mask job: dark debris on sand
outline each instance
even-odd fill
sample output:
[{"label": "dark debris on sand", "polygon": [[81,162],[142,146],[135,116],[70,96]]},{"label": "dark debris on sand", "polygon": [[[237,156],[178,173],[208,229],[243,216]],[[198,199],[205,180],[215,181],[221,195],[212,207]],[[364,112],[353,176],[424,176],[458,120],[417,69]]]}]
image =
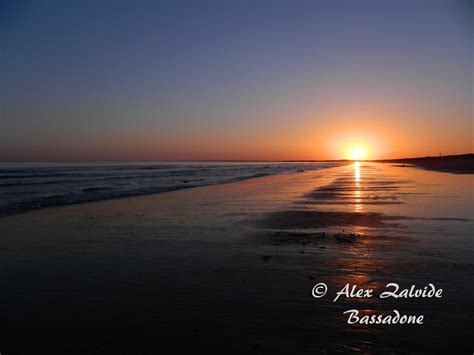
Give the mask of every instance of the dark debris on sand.
[{"label": "dark debris on sand", "polygon": [[307,245],[314,245],[318,243],[323,240],[329,241],[334,240],[339,243],[345,243],[349,244],[357,242],[363,235],[359,233],[346,232],[344,231],[338,233],[332,234],[325,232],[309,232],[287,231],[276,231],[271,234],[271,240],[274,245],[291,244],[296,244],[304,246]]},{"label": "dark debris on sand", "polygon": [[334,237],[338,243],[355,243],[361,236],[362,238],[362,234],[356,233],[348,233],[342,232],[340,233],[336,233],[334,236]]}]

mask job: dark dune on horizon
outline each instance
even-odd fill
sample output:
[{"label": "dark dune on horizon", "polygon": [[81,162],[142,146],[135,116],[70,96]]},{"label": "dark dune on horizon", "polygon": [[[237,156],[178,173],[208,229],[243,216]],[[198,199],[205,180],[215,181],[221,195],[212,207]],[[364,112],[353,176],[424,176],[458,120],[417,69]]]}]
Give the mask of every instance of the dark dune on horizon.
[{"label": "dark dune on horizon", "polygon": [[474,154],[463,154],[459,155],[433,156],[409,158],[378,160],[373,160],[374,162],[406,164],[412,164],[425,169],[457,173],[466,173],[470,174],[474,173]]},{"label": "dark dune on horizon", "polygon": [[474,154],[470,153],[465,154],[440,156],[429,156],[423,157],[403,158],[389,159],[367,160],[367,162],[389,163],[396,164],[404,164],[413,165],[421,168],[435,171],[456,173],[459,174],[470,174],[474,173]]},{"label": "dark dune on horizon", "polygon": [[[474,153],[468,153],[464,154],[439,156],[430,156],[406,158],[385,159],[363,160],[369,162],[404,164],[414,165],[425,169],[443,172],[448,172],[462,174],[470,174],[474,173]],[[332,160],[303,160],[301,161],[322,162],[352,162],[352,160],[346,159],[334,159]],[[286,160],[286,162],[296,162],[302,160]]]}]

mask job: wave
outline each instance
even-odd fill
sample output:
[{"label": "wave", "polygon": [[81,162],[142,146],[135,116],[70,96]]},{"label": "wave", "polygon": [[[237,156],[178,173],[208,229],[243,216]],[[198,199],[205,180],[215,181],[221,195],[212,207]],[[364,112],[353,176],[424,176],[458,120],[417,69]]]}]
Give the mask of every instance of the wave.
[{"label": "wave", "polygon": [[[17,214],[40,208],[89,202],[164,192],[202,186],[221,184],[234,182],[276,174],[318,169],[334,166],[334,163],[276,164],[211,165],[177,165],[137,166],[107,166],[50,168],[40,167],[41,172],[28,169],[9,170],[7,174],[0,167],[0,177],[5,180],[0,185],[0,215],[6,215]],[[21,172],[22,178],[18,179]]]}]

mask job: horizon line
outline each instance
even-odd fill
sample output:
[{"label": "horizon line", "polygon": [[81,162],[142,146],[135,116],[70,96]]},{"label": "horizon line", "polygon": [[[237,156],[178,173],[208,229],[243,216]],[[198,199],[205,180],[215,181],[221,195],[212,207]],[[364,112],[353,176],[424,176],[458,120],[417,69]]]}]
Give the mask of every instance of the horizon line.
[{"label": "horizon line", "polygon": [[300,159],[272,160],[257,159],[253,160],[245,159],[241,160],[237,159],[189,159],[145,160],[2,160],[0,163],[119,163],[162,162],[263,162],[275,163],[296,162],[351,162],[355,161],[376,162],[384,162],[406,160],[434,158],[444,158],[463,157],[474,156],[474,153],[463,153],[461,154],[439,155],[434,156],[430,155],[426,156],[396,158],[384,159],[386,158],[376,159]]}]

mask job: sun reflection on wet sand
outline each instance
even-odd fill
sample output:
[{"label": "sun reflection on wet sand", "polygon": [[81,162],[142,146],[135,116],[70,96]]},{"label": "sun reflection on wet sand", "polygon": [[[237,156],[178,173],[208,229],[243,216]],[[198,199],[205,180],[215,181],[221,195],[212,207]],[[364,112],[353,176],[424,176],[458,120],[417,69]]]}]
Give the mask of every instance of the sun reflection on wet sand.
[{"label": "sun reflection on wet sand", "polygon": [[354,176],[355,188],[354,195],[355,197],[354,212],[360,212],[363,208],[362,204],[361,203],[362,194],[361,189],[361,173],[360,162],[356,161],[355,163],[354,161]]},{"label": "sun reflection on wet sand", "polygon": [[356,185],[360,183],[360,162],[354,162],[354,171]]}]

